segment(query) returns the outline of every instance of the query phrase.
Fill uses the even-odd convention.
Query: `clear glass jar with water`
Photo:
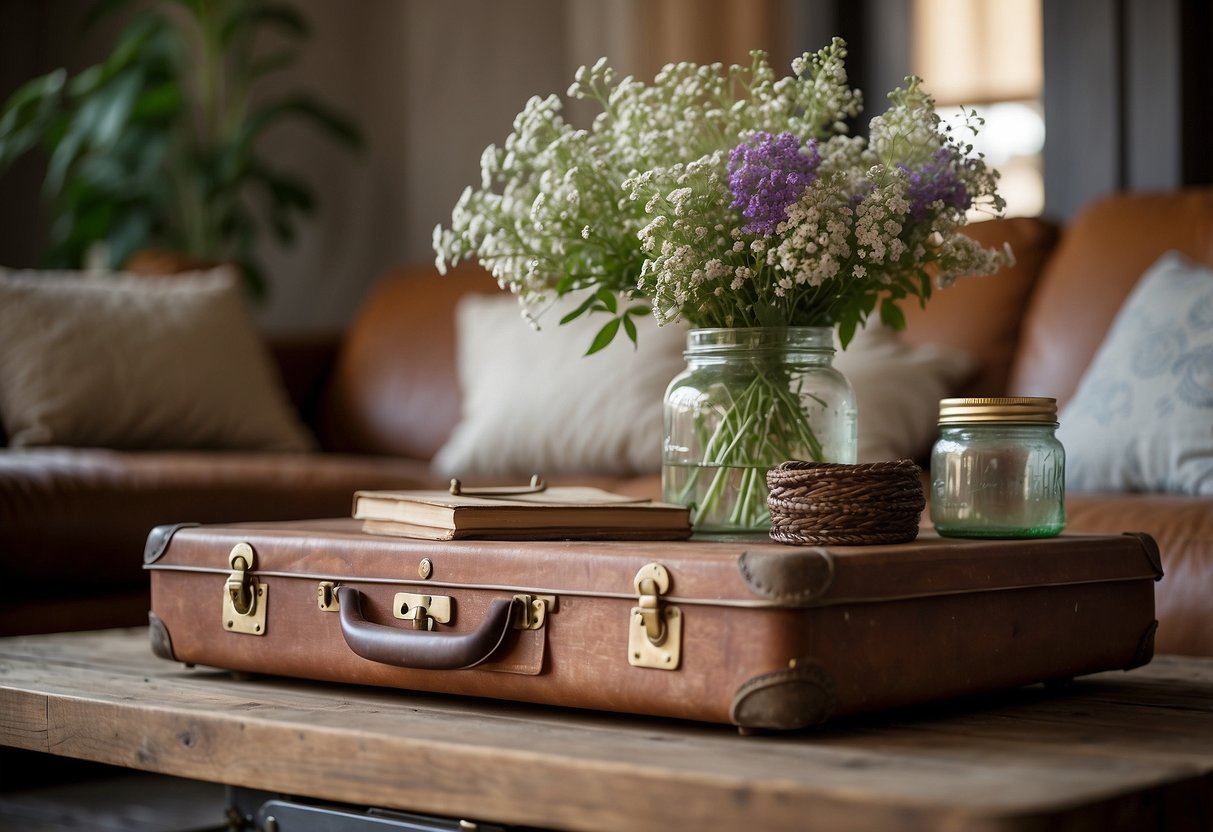
[[[664,398],[663,499],[690,507],[695,533],[720,535],[770,531],[770,517],[767,505],[766,471],[788,460],[855,463],[857,440],[857,420],[854,393],[846,377],[832,365],[834,352],[833,329],[822,327],[692,329],[687,335],[686,369],[671,381]]]

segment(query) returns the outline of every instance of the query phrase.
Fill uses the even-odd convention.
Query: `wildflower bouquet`
[[[987,250],[959,232],[972,208],[999,215],[1005,204],[996,191],[997,175],[939,117],[916,77],[889,95],[890,109],[870,121],[868,139],[849,136],[846,121],[861,111],[861,95],[847,86],[845,44],[839,39],[792,62],[793,75],[777,79],[762,52],[755,52],[750,67],[672,63],[650,85],[618,76],[603,61],[578,71],[568,96],[596,101],[602,108],[589,129],[576,129],[563,120],[559,97],[531,98],[502,147],[488,146],[481,159],[481,187],[466,189],[452,212],[450,227],[434,229],[438,268],[475,257],[515,294],[533,320],[558,296],[575,294],[581,302],[561,323],[591,312],[610,316],[589,347],[590,353],[607,345],[621,330],[635,342],[634,316],[653,313],[659,322],[684,321],[696,328],[836,327],[843,346],[872,313],[894,329],[905,326],[899,303],[912,296],[925,303],[935,282],[946,286],[963,274],[991,274],[1010,259],[1009,251]],[[710,437],[716,456],[703,465],[759,469],[789,459],[820,458],[819,443],[792,439],[815,436],[806,414],[792,408],[763,419],[764,430]],[[790,388],[775,371],[754,389],[766,401],[786,401],[771,390]],[[969,111],[962,127],[975,133],[982,121]]]

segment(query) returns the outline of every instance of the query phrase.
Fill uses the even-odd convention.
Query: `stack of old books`
[[[590,487],[546,487],[541,484],[521,489],[507,487],[464,490],[455,480],[449,490],[365,490],[354,493],[353,518],[363,520],[363,529],[370,533],[437,540],[478,539],[525,540],[554,539],[583,539],[660,540],[683,539],[692,535],[687,507],[621,495]]]

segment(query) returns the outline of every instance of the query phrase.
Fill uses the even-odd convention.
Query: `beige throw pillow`
[[[446,444],[436,454],[433,465],[438,474],[455,477],[490,476],[501,477],[593,473],[624,475],[659,472],[662,434],[662,400],[667,384],[686,365],[681,356],[686,330],[677,326],[659,327],[651,316],[638,321],[638,348],[621,334],[608,348],[589,356],[583,355],[606,316],[587,316],[560,327],[557,321],[576,304],[558,305],[544,314],[538,332],[521,319],[519,303],[510,295],[496,295],[470,295],[461,300],[456,311],[457,369],[463,400],[463,415]]]
[[[545,314],[541,331],[532,331],[521,319],[517,302],[510,294],[465,297],[456,309],[457,369],[463,400],[463,415],[445,446],[435,455],[434,470],[442,476],[516,478],[538,473],[545,475],[597,473],[619,475],[654,473],[660,470],[662,427],[661,403],[668,383],[684,368],[685,326],[658,326],[651,317],[638,321],[638,349],[620,335],[605,351],[586,357],[582,355],[605,317],[588,317],[558,327],[564,308],[558,307]],[[936,434],[939,398],[950,396],[975,367],[971,358],[956,349],[933,346],[912,347],[890,330],[876,327],[861,331],[845,352],[836,354],[835,363],[854,385],[859,413],[859,462],[925,457]]]
[[[896,331],[873,323],[858,332],[846,350],[835,353],[834,366],[847,376],[855,392],[858,415],[858,438],[857,461],[861,463],[889,461],[904,458],[920,461],[925,460],[936,437],[940,399],[954,395],[961,384],[976,371],[976,362],[967,352],[951,347],[935,344],[909,345]]]
[[[235,274],[229,268],[164,278],[77,272],[13,272],[0,269],[0,415],[12,446],[59,445],[139,449],[235,449],[297,451],[311,449],[313,441],[292,410],[269,355],[256,334]]]

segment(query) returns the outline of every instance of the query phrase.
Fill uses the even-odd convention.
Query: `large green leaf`
[[[62,189],[71,169],[81,154],[91,149],[105,150],[118,141],[128,120],[143,81],[142,74],[136,67],[117,76],[83,103],[71,118],[66,134],[52,152],[44,185],[44,191],[51,195]]]
[[[118,268],[128,260],[130,256],[147,245],[152,229],[152,219],[147,211],[135,206],[131,206],[119,212],[104,236],[111,268]]]
[[[44,76],[37,77],[23,84],[9,97],[0,113],[0,137],[25,124],[37,113],[46,108],[48,99],[55,102],[64,87],[66,79],[66,71],[60,68]]]
[[[248,177],[250,181],[263,187],[276,209],[286,211],[293,210],[305,213],[311,213],[315,207],[314,193],[303,181],[275,171],[263,162],[257,160],[250,166]]]
[[[293,50],[284,49],[267,56],[253,60],[249,63],[247,71],[251,81],[290,66],[297,60],[298,54]]]
[[[46,75],[32,80],[23,85],[9,98],[0,114],[0,171],[9,166],[14,160],[38,145],[51,121],[59,111],[66,74],[65,70],[60,69]]]
[[[136,99],[131,115],[133,119],[166,120],[182,113],[185,103],[180,85],[175,81],[166,81],[140,91]]]
[[[289,5],[254,2],[239,5],[224,21],[221,28],[220,43],[226,45],[239,37],[250,37],[259,26],[268,26],[288,36],[303,37],[309,33],[309,27],[304,17]]]
[[[146,13],[137,15],[124,27],[113,50],[102,64],[103,71],[98,81],[98,86],[104,86],[113,76],[133,65],[146,64],[148,53],[147,48],[152,39],[163,38],[170,28],[167,22],[158,16]],[[72,91],[79,94],[94,91],[82,89]]]
[[[133,4],[134,0],[97,0],[86,13],[83,20],[83,28],[89,29],[104,19]]]
[[[81,107],[79,113],[82,120],[81,129],[85,130],[89,141],[100,148],[112,147],[121,136],[134,110],[144,84],[144,72],[133,69],[116,77],[105,90]]]
[[[302,118],[325,130],[333,137],[351,147],[361,148],[363,144],[362,132],[350,120],[324,105],[311,95],[297,94],[265,104],[252,113],[236,135],[234,144],[249,148],[262,132],[283,119]]]

